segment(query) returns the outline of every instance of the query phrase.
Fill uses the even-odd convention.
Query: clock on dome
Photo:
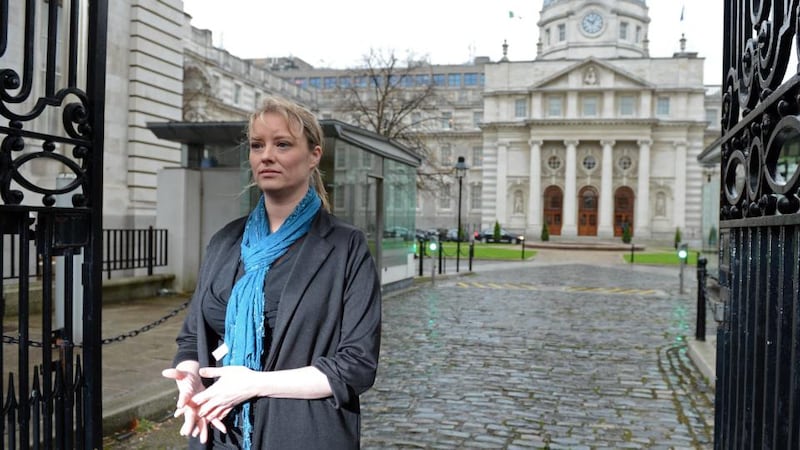
[[[598,13],[593,11],[586,14],[583,18],[581,22],[581,28],[586,34],[593,35],[599,34],[603,27],[603,17]]]

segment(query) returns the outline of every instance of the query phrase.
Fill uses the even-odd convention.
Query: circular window
[[[561,166],[561,159],[557,156],[553,155],[548,158],[547,163],[548,167],[553,170],[558,170]]]
[[[596,166],[596,160],[592,155],[588,155],[583,159],[582,164],[585,169],[589,171],[593,170]]]
[[[626,171],[632,166],[632,161],[630,157],[628,156],[623,156],[618,159],[618,166],[621,170]]]

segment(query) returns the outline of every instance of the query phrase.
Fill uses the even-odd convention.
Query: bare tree
[[[393,140],[416,152],[423,159],[423,165],[417,173],[417,186],[419,190],[433,191],[441,188],[444,176],[453,170],[449,167],[441,167],[438,158],[429,146],[438,138],[432,131],[440,127],[442,117],[438,109],[444,100],[439,94],[433,79],[432,67],[427,58],[415,58],[412,53],[402,60],[392,51],[379,51],[374,49],[364,56],[361,67],[349,70],[352,82],[347,86],[340,86],[336,108],[339,114],[348,117],[348,121]]]

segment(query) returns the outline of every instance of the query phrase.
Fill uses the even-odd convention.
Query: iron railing
[[[154,267],[165,267],[168,263],[168,235],[166,229],[156,229],[151,226],[144,229],[103,229],[103,237],[104,247],[102,263],[103,270],[109,279],[115,271],[139,269],[147,269],[147,274],[152,276]],[[3,280],[17,279],[20,273],[19,256],[21,249],[18,235],[10,234],[4,234],[1,248],[5,250],[3,254]],[[30,258],[30,267],[26,268],[31,278],[40,278],[42,274],[42,258]],[[34,241],[29,241],[29,248],[30,254],[36,254]]]
[[[717,323],[722,321],[724,317],[724,305],[720,300],[719,295],[711,293],[707,282],[711,280],[715,283],[719,283],[718,277],[708,273],[707,265],[707,259],[700,256],[697,260],[697,301],[696,305],[697,311],[695,333],[695,339],[698,341],[705,341],[707,333],[706,329],[707,317],[707,313],[710,312]]]
[[[155,229],[151,226],[146,229],[103,229],[103,235],[105,248],[102,262],[103,270],[110,280],[112,271],[146,268],[148,275],[152,275],[154,267],[166,266],[168,262],[168,253],[167,249],[168,239],[166,229]]]

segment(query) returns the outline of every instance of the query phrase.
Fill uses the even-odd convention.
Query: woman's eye
[[[264,145],[263,143],[259,142],[251,142],[250,145],[250,149],[254,151],[257,151],[263,149]]]
[[[287,142],[279,142],[277,145],[278,148],[282,149],[286,149],[290,147],[291,147],[291,143]]]

